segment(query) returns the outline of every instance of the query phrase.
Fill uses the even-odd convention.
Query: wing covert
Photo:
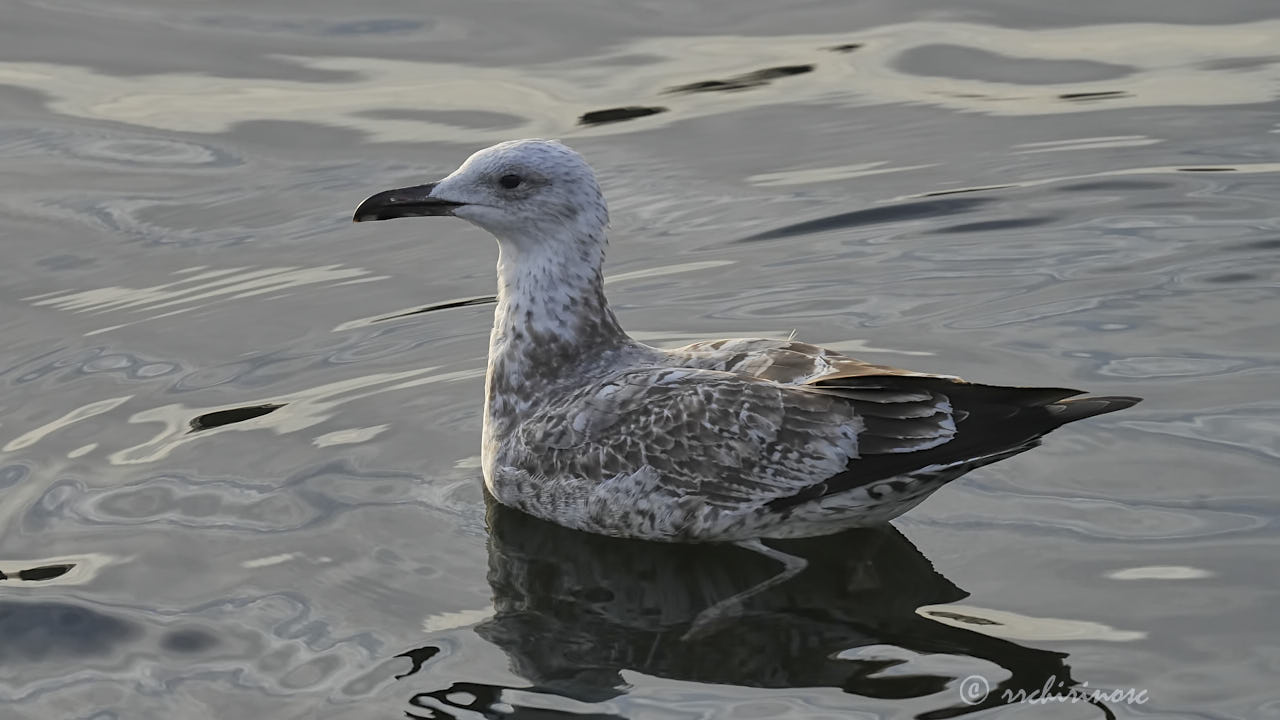
[[[743,505],[791,496],[854,468],[865,452],[904,452],[945,443],[955,433],[948,402],[936,393],[886,393],[868,389],[859,396],[786,385],[732,373],[707,370],[652,368],[624,372],[574,391],[523,422],[518,436],[523,465],[537,468],[543,475],[558,475],[600,484],[650,468],[662,490],[681,495],[695,494],[712,503]]]

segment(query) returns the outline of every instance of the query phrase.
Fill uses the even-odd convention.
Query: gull
[[[1081,391],[1057,388],[1004,387],[869,364],[802,341],[746,338],[698,342],[672,350],[638,343],[624,332],[602,292],[608,210],[593,170],[578,153],[557,141],[535,139],[504,142],[475,153],[443,181],[377,193],[358,205],[355,222],[422,216],[457,216],[487,231],[498,239],[498,295],[488,354],[482,440],[482,471],[486,487],[497,501],[548,521],[592,533],[656,541],[737,543],[778,559],[788,578],[803,568],[803,561],[762,544],[760,540],[817,536],[890,521],[968,471],[1031,449],[1047,433],[1063,424],[1133,406],[1139,397],[1077,397]]]

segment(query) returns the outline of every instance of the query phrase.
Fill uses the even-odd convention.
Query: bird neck
[[[602,277],[603,245],[598,250],[586,249],[584,257],[572,252],[569,257],[558,258],[502,247],[498,264],[498,293],[487,368],[482,453],[482,464],[487,482],[491,479],[500,442],[536,404],[554,396],[548,391],[575,381],[579,373],[590,376],[592,367],[608,366],[607,359],[636,345],[622,330],[604,297]]]
[[[608,305],[603,289],[604,242],[602,237],[570,246],[549,243],[531,244],[521,247],[502,245],[499,256],[497,305],[489,352],[490,380],[508,384],[538,383],[551,384],[568,369],[576,367],[582,359],[631,344]]]

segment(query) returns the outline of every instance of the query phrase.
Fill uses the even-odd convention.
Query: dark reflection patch
[[[790,237],[853,227],[945,216],[970,212],[993,202],[992,198],[954,198],[950,199],[923,201],[863,209],[802,222],[777,228],[740,239],[736,242],[758,241]]]
[[[177,653],[198,653],[209,649],[219,644],[219,639],[207,630],[195,628],[187,628],[170,631],[161,639],[161,647],[166,650]]]
[[[1149,190],[1162,189],[1172,187],[1172,183],[1144,180],[1129,180],[1117,179],[1115,180],[1104,180],[1063,185],[1059,188],[1064,191],[1085,192],[1100,191]]]
[[[102,656],[111,653],[116,647],[141,635],[141,628],[135,623],[72,604],[51,602],[35,603],[0,601],[0,665],[15,662],[36,662],[61,658]]]
[[[998,665],[1007,677],[971,706],[948,694],[948,705],[916,717],[954,717],[1008,703],[1005,693],[1028,692],[1051,682],[1077,688],[1064,653],[1030,647],[923,616],[919,608],[952,604],[968,595],[942,575],[906,537],[893,527],[853,530],[825,537],[769,542],[776,549],[806,560],[808,568],[788,581],[746,597],[730,616],[703,623],[703,611],[778,574],[777,562],[734,546],[653,543],[585,534],[549,523],[487,500],[489,536],[488,580],[492,591],[494,615],[476,625],[473,632],[508,655],[509,667],[529,684],[511,688],[446,677],[448,666],[415,675],[417,662],[436,656],[436,645],[405,652],[416,668],[401,676],[408,685],[430,684],[409,690],[409,718],[534,717],[519,703],[542,693],[583,703],[605,703],[627,692],[626,673],[690,683],[762,688],[841,688],[847,693],[883,699],[920,698],[944,693],[960,679],[910,660],[944,653]],[[576,713],[537,713],[544,718],[612,718],[602,708]],[[897,648],[908,658],[876,657],[879,645]]]
[[[193,418],[190,422],[190,433],[250,420],[270,413],[284,406],[284,404],[265,404],[261,405],[236,408],[208,413]]]
[[[1241,247],[1249,249],[1270,250],[1275,250],[1280,249],[1280,238],[1273,238],[1256,241],[1244,244]],[[3,470],[0,470],[0,477],[2,477]],[[0,483],[0,487],[4,486]]]
[[[1229,167],[1187,167],[1183,168],[1176,168],[1180,172],[1234,172],[1238,169]]]
[[[748,89],[762,86],[780,78],[812,72],[815,66],[811,64],[784,66],[763,69],[724,79],[701,81],[669,88],[665,92],[672,93],[686,93],[732,91]]]
[[[411,668],[403,674],[395,675],[396,679],[401,679],[417,673],[421,670],[424,664],[440,652],[440,648],[430,645],[407,651],[394,657],[404,657],[409,659],[412,664]]]
[[[933,234],[951,234],[981,232],[986,232],[1042,226],[1053,223],[1057,218],[1047,216],[1037,217],[1020,218],[984,221],[960,224],[943,227],[930,231]]]
[[[588,112],[579,117],[579,124],[584,125],[602,124],[627,120],[662,113],[668,110],[664,107],[629,106]]]
[[[488,295],[446,302],[430,305],[415,309],[377,318],[369,322],[382,322],[414,315],[443,310],[469,306],[496,303],[496,296]]]
[[[1129,93],[1122,91],[1098,91],[1094,92],[1089,92],[1067,93],[1058,95],[1059,99],[1071,101],[1089,101],[1107,99],[1111,99],[1129,96]]]
[[[65,574],[75,567],[74,563],[43,566],[21,570],[17,575],[18,579],[26,581],[45,581],[57,578]]]
[[[979,192],[1017,187],[1017,185],[994,185],[952,189],[948,190],[935,191],[921,194],[919,197],[936,197],[960,194]]]
[[[1219,284],[1224,284],[1254,281],[1260,279],[1259,275],[1253,273],[1243,272],[1231,272],[1204,278],[1204,282]]]

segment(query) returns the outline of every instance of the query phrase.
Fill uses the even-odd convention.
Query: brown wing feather
[[[863,439],[861,458],[850,463],[845,472],[837,474],[825,482],[821,495],[831,495],[890,478],[917,473],[926,468],[949,468],[943,480],[950,480],[978,467],[1007,458],[1035,447],[1044,435],[1069,422],[1130,407],[1141,400],[1133,397],[1094,397],[1063,399],[1079,392],[1064,389],[985,386],[965,383],[954,387],[948,397],[955,410],[956,432],[948,442],[902,455],[891,445],[884,449],[872,438]],[[815,499],[811,492],[770,501],[769,506],[778,509]],[[913,384],[915,379],[900,378],[900,383]]]
[[[803,384],[825,379],[848,379],[860,377],[932,377],[940,379],[956,379],[949,376],[931,375],[884,365],[869,363],[811,344],[788,340],[745,338],[698,342],[667,352],[683,366],[739,373],[786,384]]]
[[[867,401],[721,372],[694,370],[651,369],[631,371],[580,389],[524,422],[520,437],[526,459],[545,473],[602,483],[649,468],[657,473],[660,487],[680,495],[697,494],[712,502],[740,505],[759,503],[794,495],[854,466],[862,443],[873,443],[889,452],[907,453],[947,442],[955,431],[948,408],[935,393],[913,394],[904,402]]]
[[[1039,437],[1064,423],[1134,405],[1138,398],[1072,398],[1081,390],[993,386],[862,362],[813,345],[784,340],[738,339],[696,343],[669,353],[685,370],[645,368],[582,389],[523,426],[523,449],[543,468],[600,483],[648,465],[659,473],[659,486],[679,494],[697,493],[710,501],[735,504],[758,502],[780,508],[931,468],[950,468],[939,476],[947,479],[1035,446]]]

